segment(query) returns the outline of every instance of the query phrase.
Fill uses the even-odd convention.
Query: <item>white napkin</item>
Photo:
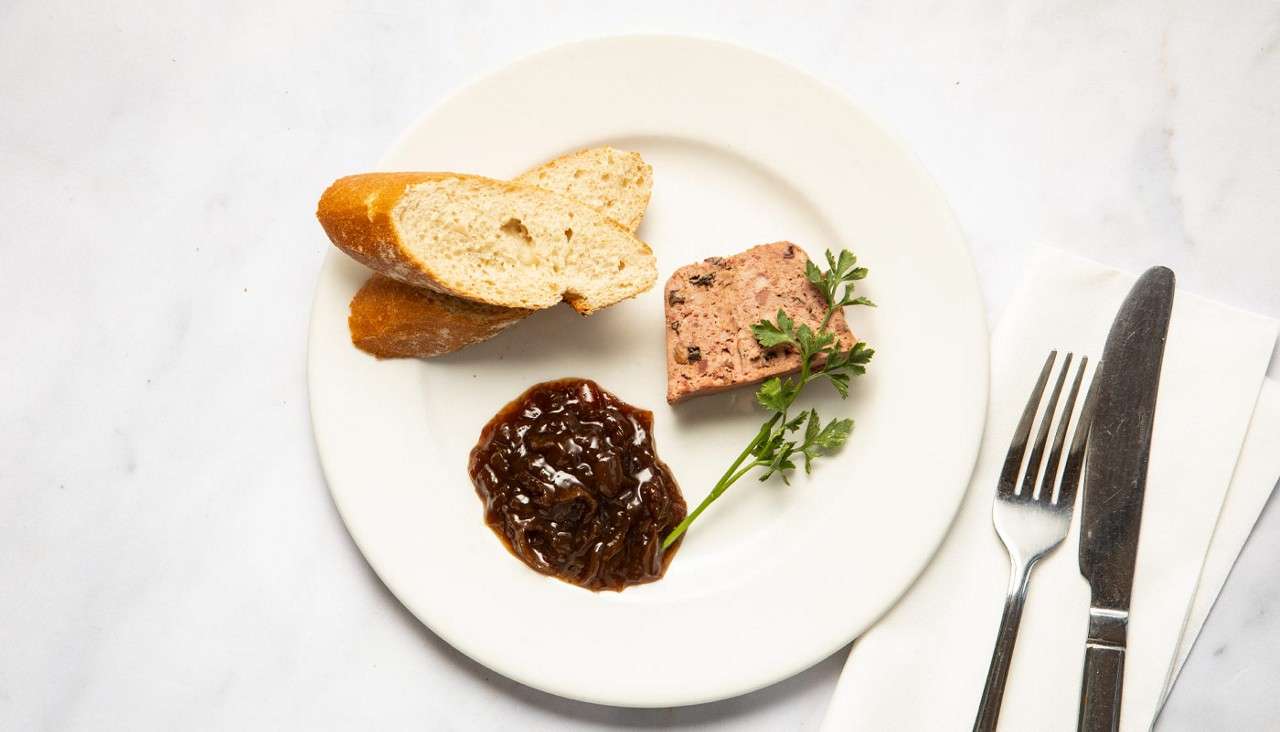
[[[995,481],[1016,422],[1045,355],[1051,349],[1086,354],[1096,363],[1112,319],[1136,277],[1047,247],[1036,252],[1028,274],[994,333],[988,426],[970,487],[950,532],[933,561],[906,596],[877,625],[856,642],[824,721],[824,730],[969,730],[972,725],[1000,618],[1008,576],[1008,558],[990,523]],[[1277,334],[1277,322],[1178,291],[1164,360],[1129,627],[1121,730],[1148,730],[1159,708],[1200,575]],[[1074,730],[1087,625],[1089,588],[1077,569],[1078,516],[1064,545],[1040,563],[1033,576],[999,721],[1003,730]]]

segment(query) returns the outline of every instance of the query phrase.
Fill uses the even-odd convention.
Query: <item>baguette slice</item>
[[[354,346],[380,358],[429,358],[449,353],[492,337],[533,312],[529,310],[481,304],[404,283],[375,273],[355,295],[350,304],[349,328]],[[561,156],[516,178],[516,182],[543,187],[584,203],[604,213],[634,232],[644,217],[652,188],[652,171],[638,153],[621,151],[607,147],[596,147]]]
[[[375,273],[360,289],[351,302],[348,322],[353,344],[378,358],[429,358],[449,353],[490,338],[535,311],[478,303],[406,284]]]
[[[620,151],[610,147],[602,146],[583,150],[560,157],[531,170],[516,178],[514,182],[540,187],[578,201],[598,211],[633,233],[637,230],[646,212],[652,190],[652,168],[635,152]]]
[[[541,310],[564,300],[585,315],[651,288],[656,279],[656,263],[649,247],[616,222],[581,203],[537,187],[454,173],[372,173],[339,178],[321,197],[317,216],[334,244],[358,261],[394,279],[478,302],[507,307]]]

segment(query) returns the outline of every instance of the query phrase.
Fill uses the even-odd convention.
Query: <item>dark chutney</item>
[[[592,590],[616,590],[660,579],[680,543],[663,551],[661,541],[686,515],[687,507],[670,469],[657,457],[652,440],[652,412],[628,405],[590,380],[565,379],[536,384],[505,407],[485,426],[469,460],[469,473],[485,508],[485,521],[514,555],[535,570]]]

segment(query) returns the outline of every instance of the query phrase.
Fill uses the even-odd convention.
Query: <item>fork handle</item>
[[[1024,563],[1010,559],[1012,564],[1009,588],[1004,607],[1003,613],[978,712],[973,728],[974,732],[992,732],[996,729],[1007,677],[1010,667],[1028,587],[1028,582],[1034,561]]]

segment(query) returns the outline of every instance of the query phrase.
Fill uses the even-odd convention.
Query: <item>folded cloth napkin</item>
[[[994,333],[988,425],[968,493],[936,557],[901,601],[854,645],[823,724],[823,730],[970,730],[990,659],[1008,581],[1008,559],[990,521],[996,479],[1015,426],[1045,355],[1054,348],[1098,359],[1113,317],[1136,277],[1054,249],[1037,250],[1027,275]],[[1217,522],[1261,387],[1277,333],[1277,322],[1179,291],[1176,296],[1164,360],[1130,618],[1121,730],[1146,730],[1151,726],[1162,700]],[[999,722],[1003,730],[1075,730],[1090,590],[1078,571],[1078,507],[1070,534],[1058,550],[1041,561],[1032,578]]]

